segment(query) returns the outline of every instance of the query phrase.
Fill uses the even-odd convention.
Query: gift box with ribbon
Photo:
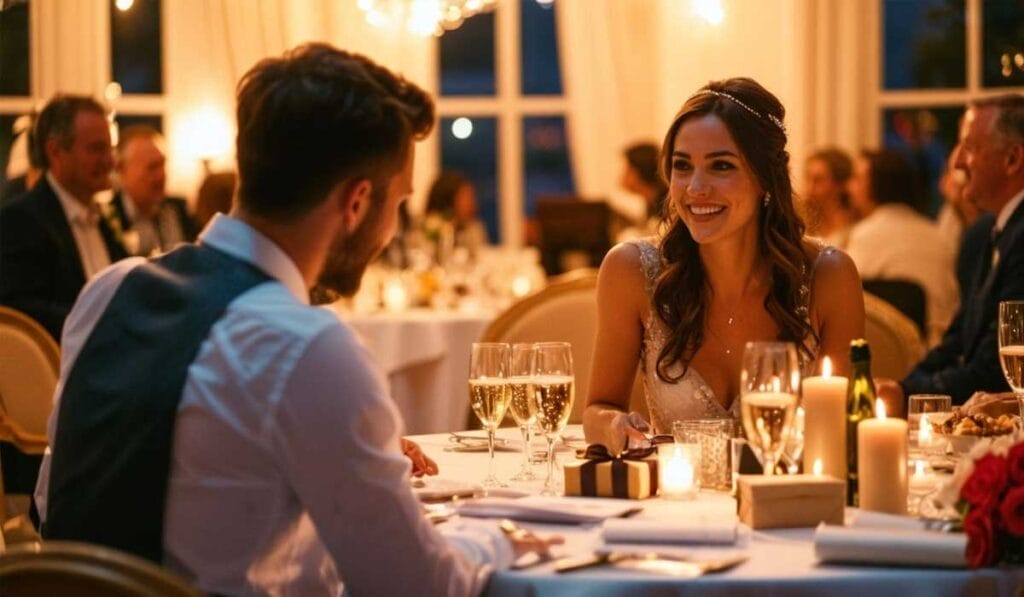
[[[643,499],[657,495],[658,484],[657,453],[654,447],[628,450],[616,457],[611,455],[604,445],[589,445],[583,456],[583,460],[565,463],[563,467],[565,478],[565,496],[609,497],[633,499]]]

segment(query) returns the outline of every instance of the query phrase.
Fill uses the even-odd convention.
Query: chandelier
[[[358,5],[365,13],[367,22],[377,27],[403,27],[410,32],[422,36],[441,36],[446,30],[453,30],[461,26],[465,19],[482,12],[493,10],[498,0],[359,0]]]

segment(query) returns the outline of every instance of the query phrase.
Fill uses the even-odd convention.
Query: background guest
[[[100,213],[100,206],[93,200],[96,193],[110,188],[110,175],[113,163],[109,125],[104,108],[92,98],[81,96],[57,95],[42,109],[36,122],[34,152],[45,173],[32,190],[4,204],[0,210],[0,303],[24,312],[37,321],[59,342],[64,321],[82,287],[90,277],[111,263],[128,255]]]
[[[144,256],[165,252],[182,242],[193,242],[196,234],[196,226],[187,209],[187,202],[181,198],[166,196],[166,161],[163,138],[155,129],[142,125],[125,128],[121,133],[117,147],[117,170],[120,187],[113,197],[109,206],[112,225],[120,229],[123,243],[132,254]]]
[[[856,161],[849,185],[851,204],[863,218],[851,229],[847,249],[863,280],[904,280],[916,283],[923,289],[926,299],[926,340],[930,346],[938,343],[956,310],[959,300],[954,264],[955,258],[951,245],[939,232],[934,223],[914,210],[918,196],[913,173],[907,161],[896,151],[885,149],[877,151],[863,151]]]
[[[938,393],[951,395],[955,404],[961,404],[976,392],[999,393],[1009,389],[999,363],[997,332],[998,303],[1007,300],[1024,300],[1024,209],[1020,206],[1024,198],[1024,96],[1016,93],[971,101],[962,121],[955,165],[965,173],[964,199],[977,205],[984,213],[974,225],[988,232],[988,241],[973,255],[974,275],[965,295],[966,299],[939,345],[932,349],[901,383],[883,381],[878,388],[891,407],[902,408],[905,396],[917,393]]]
[[[806,160],[803,204],[808,235],[819,238],[828,245],[843,249],[847,246],[850,228],[856,220],[855,214],[851,208],[847,186],[853,170],[852,161],[845,152],[837,148],[823,148],[814,153]]]
[[[225,172],[216,172],[207,174],[199,188],[196,200],[195,217],[197,229],[203,230],[216,213],[227,213],[231,212],[237,181],[237,175],[233,172],[227,171]]]
[[[487,231],[483,222],[477,218],[477,198],[474,184],[459,171],[445,170],[433,183],[429,192],[425,215],[426,225],[430,226],[429,219],[434,218],[452,225],[454,230],[454,246],[465,247],[472,253],[489,243]]]

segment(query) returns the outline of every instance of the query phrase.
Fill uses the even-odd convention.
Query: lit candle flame
[[[822,377],[826,379],[831,378],[832,374],[832,364],[831,360],[828,356],[824,356],[822,364]]]
[[[922,413],[919,421],[918,440],[918,444],[921,446],[930,446],[933,438],[933,430],[926,413]]]
[[[915,460],[915,467],[913,475],[916,477],[923,477],[925,474],[924,465],[924,461],[920,460]]]
[[[823,472],[823,464],[821,459],[817,458],[814,462],[812,469],[815,476],[821,476]]]
[[[886,409],[885,404],[881,398],[877,398],[875,407],[876,409],[876,418],[881,419],[886,419]]]

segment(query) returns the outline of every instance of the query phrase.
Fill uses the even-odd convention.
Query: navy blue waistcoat
[[[175,418],[189,368],[210,330],[234,298],[270,278],[258,268],[205,245],[186,245],[132,270],[122,282],[82,348],[64,384],[60,399],[57,431],[53,447],[44,538],[95,542],[161,562],[163,525]]]

